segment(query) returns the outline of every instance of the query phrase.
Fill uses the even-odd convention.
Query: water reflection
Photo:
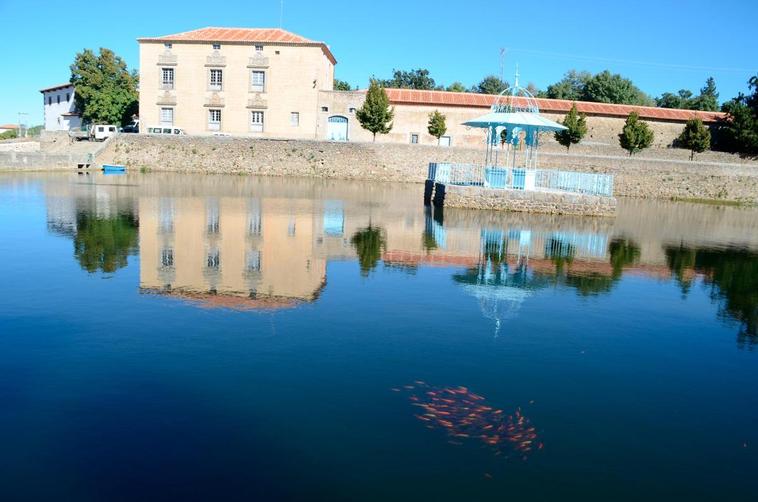
[[[686,297],[694,285],[700,281],[708,290],[711,299],[718,304],[720,317],[728,321],[733,320],[740,324],[739,343],[753,346],[758,340],[758,253],[744,249],[725,249],[699,248],[681,245],[665,247],[666,258],[672,274],[681,288],[682,294]]]
[[[359,272],[366,277],[379,268],[414,273],[424,266],[447,267],[457,289],[477,302],[483,316],[493,321],[495,334],[500,332],[503,320],[517,317],[523,304],[547,289],[565,289],[589,300],[611,294],[626,276],[676,280],[685,296],[698,280],[710,288],[711,297],[721,306],[719,318],[740,323],[740,338],[750,344],[756,336],[758,276],[756,257],[758,227],[754,213],[729,209],[668,205],[635,201],[615,219],[535,215],[449,209],[444,211],[421,206],[415,187],[253,178],[154,176],[137,176],[122,185],[92,177],[86,184],[63,177],[54,178],[46,184],[48,230],[73,239],[75,260],[87,271],[113,272],[126,265],[128,256],[140,250],[140,291],[190,301],[200,306],[239,309],[287,308],[317,300],[327,283],[327,264],[335,260],[357,260]],[[683,245],[669,245],[672,235]]]

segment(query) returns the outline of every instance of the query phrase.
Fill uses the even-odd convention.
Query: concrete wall
[[[188,137],[157,137],[141,135],[121,135],[113,140],[98,161],[125,164],[132,168],[186,172],[245,173],[278,176],[294,176],[424,183],[429,162],[478,163],[482,161],[482,151],[477,149],[447,148],[417,145],[350,143],[242,138]],[[615,174],[614,195],[654,198],[703,198],[758,203],[758,163],[731,164],[621,156],[592,156],[543,153],[539,167]]]
[[[220,132],[238,135],[270,137],[316,138],[319,112],[318,94],[320,90],[332,88],[334,67],[320,47],[279,44],[263,44],[262,58],[251,60],[257,54],[252,43],[222,43],[219,51],[214,51],[211,43],[173,43],[169,50],[163,43],[142,41],[140,45],[140,115],[143,133],[148,127],[160,125],[160,108],[174,109],[174,125],[191,134],[211,134],[208,124],[209,109],[220,109],[222,117]],[[265,92],[254,92],[251,88],[251,74],[252,70],[265,72]],[[209,87],[210,68],[222,70],[223,82],[222,91],[212,91]],[[264,115],[264,132],[251,132],[251,115],[252,111],[262,111]],[[161,69],[165,68],[174,68],[174,89],[162,89]],[[291,112],[299,112],[299,126],[291,125]],[[221,59],[211,67],[207,58],[214,55]]]

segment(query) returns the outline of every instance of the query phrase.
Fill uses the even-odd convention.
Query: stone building
[[[194,31],[138,40],[140,45],[140,114],[143,133],[150,127],[179,127],[189,134],[218,134],[243,136],[361,142],[372,142],[372,134],[360,127],[355,112],[362,106],[366,91],[333,91],[335,58],[327,45],[280,29],[202,28]],[[388,135],[377,135],[377,142],[437,145],[438,140],[426,132],[429,114],[438,109],[446,115],[448,131],[438,142],[444,146],[478,146],[484,143],[484,132],[461,125],[466,121],[485,113],[498,96],[469,93],[399,89],[387,89],[388,97],[395,110],[394,126]],[[587,114],[589,130],[584,143],[603,145],[618,145],[618,135],[629,112],[636,111],[655,131],[655,147],[667,147],[680,133],[687,119],[698,116],[706,123],[713,123],[721,117],[722,113],[585,102],[577,102],[578,111]],[[563,100],[536,99],[542,114],[553,120],[561,120],[571,107],[572,102]],[[549,142],[553,135],[544,135]]]
[[[222,134],[301,138],[314,138],[318,135],[319,91],[332,89],[335,60],[327,45],[278,29],[205,28],[187,32],[153,38],[138,39],[140,47],[140,113],[142,130],[155,126],[171,126],[184,129],[187,134]]]

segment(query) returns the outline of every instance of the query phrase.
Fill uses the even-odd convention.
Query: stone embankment
[[[137,135],[123,135],[114,139],[97,161],[121,163],[131,168],[185,172],[240,173],[279,176],[293,176],[421,183],[425,181],[429,162],[480,163],[483,155],[482,150],[415,145],[358,143],[341,143],[295,140],[201,137],[156,137]],[[687,160],[689,153],[681,150],[665,149],[650,150],[633,157],[602,153],[618,151],[596,145],[580,145],[567,154],[552,148],[540,153],[539,167],[615,174],[615,195],[650,198],[712,199],[751,203],[758,203],[758,162],[741,159],[736,156],[714,152],[700,155],[695,161]]]

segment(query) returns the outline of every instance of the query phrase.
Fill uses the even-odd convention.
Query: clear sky
[[[283,28],[330,45],[337,59],[336,76],[355,85],[365,86],[370,76],[390,77],[392,69],[428,68],[438,83],[448,84],[458,79],[469,86],[486,75],[500,73],[500,48],[505,48],[505,77],[510,81],[518,62],[523,86],[530,81],[543,89],[572,68],[599,71],[606,68],[629,77],[650,96],[687,87],[697,92],[709,75],[715,77],[722,102],[747,89],[747,79],[758,72],[757,0],[681,1],[514,2],[501,0],[453,2],[441,0],[330,0],[284,0]],[[69,81],[69,67],[77,50],[106,46],[125,58],[130,68],[138,66],[138,37],[164,35],[207,26],[252,27],[278,27],[280,22],[280,0],[214,1],[155,1],[131,0],[123,2],[69,0],[65,2],[0,0],[0,29],[4,42],[0,64],[0,123],[17,122],[19,112],[28,112],[30,125],[42,123],[41,88]]]

